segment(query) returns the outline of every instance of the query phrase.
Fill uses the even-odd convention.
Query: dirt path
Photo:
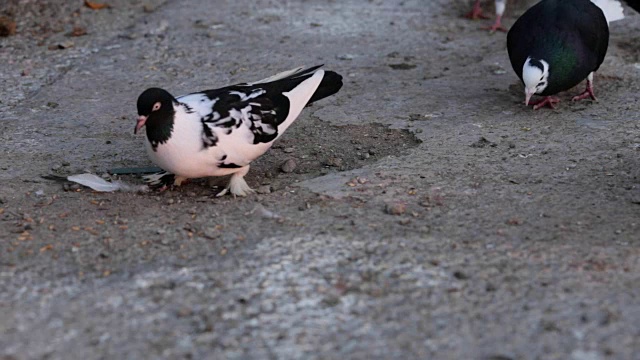
[[[323,359],[354,358],[453,359],[633,359],[640,351],[640,158],[638,14],[612,25],[610,52],[595,80],[598,102],[570,103],[571,91],[556,110],[533,111],[522,106],[523,95],[506,55],[504,34],[488,35],[460,16],[470,4],[448,1],[239,1],[217,4],[200,0],[147,3],[113,1],[110,9],[96,11],[54,0],[29,14],[16,7],[19,35],[0,39],[0,67],[5,85],[0,90],[0,310],[0,358],[248,358]],[[133,135],[136,96],[148,86],[163,86],[176,94],[262,77],[303,64],[321,64],[346,76],[340,94],[308,108],[273,150],[255,163],[247,182],[263,192],[245,199],[214,198],[216,191],[201,181],[161,194],[98,194],[42,179],[41,175],[78,173],[87,170],[104,175],[109,168],[150,166],[139,137]],[[292,173],[281,172],[282,163],[291,159],[297,164]],[[86,36],[67,36],[77,25],[86,29]],[[33,34],[24,34],[36,24],[51,24]],[[521,9],[509,9],[507,26]],[[70,40],[71,48],[49,50]]]

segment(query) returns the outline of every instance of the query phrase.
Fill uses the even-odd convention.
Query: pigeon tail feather
[[[616,0],[591,0],[591,2],[598,6],[603,12],[606,18],[608,23],[615,21],[620,20],[624,18],[623,8],[621,3]]]
[[[248,83],[246,85],[253,85],[269,83],[288,78],[292,78],[301,76],[307,74],[311,73],[324,65],[318,65],[310,68],[306,68],[303,66],[299,67],[270,76],[264,79]]]
[[[325,73],[320,84],[309,101],[307,103],[312,103],[332,95],[338,92],[343,85],[342,76],[332,71],[325,71]]]

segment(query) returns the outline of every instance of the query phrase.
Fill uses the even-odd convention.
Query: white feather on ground
[[[100,192],[112,192],[116,191],[133,192],[143,192],[148,191],[148,187],[145,185],[133,185],[120,181],[109,182],[96,175],[88,173],[80,174],[68,176],[67,180],[74,182]]]

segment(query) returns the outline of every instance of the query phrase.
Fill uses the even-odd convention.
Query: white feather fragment
[[[143,192],[148,191],[148,187],[145,185],[133,185],[120,181],[109,182],[96,175],[88,173],[75,175],[69,176],[68,175],[67,180],[83,185],[99,192],[112,192],[116,191],[133,192]]]

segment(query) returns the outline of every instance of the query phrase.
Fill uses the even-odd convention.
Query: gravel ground
[[[461,18],[471,2],[442,0],[339,1],[109,1],[109,9],[92,10],[81,2],[10,0],[0,12],[16,21],[17,34],[0,39],[0,214],[0,359],[208,358],[357,359],[570,359],[574,360],[639,359],[640,344],[640,126],[638,119],[640,80],[639,16],[628,11],[628,19],[612,24],[610,51],[594,82],[599,101],[569,102],[576,89],[566,93],[558,109],[534,111],[523,106],[523,93],[505,52],[505,34],[489,34],[477,28],[492,21],[474,22]],[[140,138],[133,135],[136,96],[148,86],[161,86],[176,94],[261,78],[295,66],[320,64],[345,76],[342,92],[307,109],[271,151],[256,162],[246,180],[261,192],[246,198],[217,197],[213,184],[201,180],[164,193],[98,193],[41,178],[45,175],[90,171],[107,177],[113,167],[151,167]],[[507,26],[523,11],[522,4],[507,11]],[[134,175],[122,179],[139,184]]]

